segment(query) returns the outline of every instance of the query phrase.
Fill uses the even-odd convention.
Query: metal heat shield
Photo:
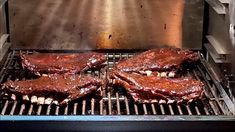
[[[203,16],[204,4],[204,0],[9,0],[11,27],[11,37],[13,45],[13,48],[40,49],[74,49],[79,50],[102,49],[144,49],[167,46],[188,48],[193,49],[201,49],[202,45]]]

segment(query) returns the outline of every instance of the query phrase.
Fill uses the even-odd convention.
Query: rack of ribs
[[[135,56],[134,57],[119,61],[117,65],[113,69],[118,70],[126,72],[135,72],[149,75],[154,72],[158,74],[159,76],[166,77],[164,76],[174,77],[176,72],[181,69],[183,64],[191,63],[199,61],[199,57],[198,53],[188,50],[173,48],[161,48],[157,49],[152,49]]]
[[[11,93],[13,96],[11,98],[15,100],[17,96],[23,97],[23,100],[29,100],[29,97],[31,97],[31,102],[34,103],[36,102],[40,104],[50,104],[53,100],[57,101],[61,104],[63,104],[76,99],[92,93],[94,93],[98,90],[96,89],[101,86],[103,82],[99,79],[98,78],[85,75],[72,75],[68,74],[66,75],[53,74],[46,76],[42,76],[37,79],[20,81],[13,81],[9,80],[3,84],[3,88],[7,93]]]
[[[125,88],[129,94],[133,97],[134,101],[140,103],[152,103],[160,101],[171,103],[178,102],[176,103],[186,102],[190,102],[196,99],[197,99],[201,98],[203,91],[203,86],[204,86],[202,82],[188,77],[172,78],[164,78],[153,76],[145,76],[135,73],[130,73],[119,71],[113,71],[111,76],[113,80],[113,84],[118,85],[119,85]]]
[[[67,73],[72,74],[81,72],[93,68],[100,68],[105,65],[106,59],[105,55],[101,53],[90,52],[88,53],[84,53],[64,54],[57,54],[45,53],[25,54],[21,54],[22,64],[23,67],[26,68],[34,73],[38,75],[45,74],[55,74],[53,73],[62,74]]]

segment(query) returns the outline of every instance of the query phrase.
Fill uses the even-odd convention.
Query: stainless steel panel
[[[157,47],[168,46],[180,47],[196,49],[200,49],[202,42],[203,8],[204,3],[203,0],[10,0],[11,35],[13,44],[13,48],[26,48],[49,49],[132,49],[137,49]]]
[[[213,47],[221,50],[225,53],[223,54],[231,54],[231,42],[229,36],[230,36],[229,33],[230,24],[229,23],[229,16],[228,14],[224,15],[220,15],[215,12],[214,9],[210,8],[209,11],[209,21],[208,34],[214,37],[219,45],[216,46],[218,47]]]
[[[232,72],[234,76],[235,74],[235,18],[234,20],[235,16],[235,1],[230,1],[229,9],[230,13],[230,38],[233,46],[232,55],[232,59],[233,57],[232,62],[232,67],[233,65],[232,70],[233,68]],[[232,82],[234,83],[231,83],[231,88],[233,96],[235,97],[235,81]],[[235,103],[235,98],[234,101]],[[233,81],[234,80],[235,80],[234,78]]]

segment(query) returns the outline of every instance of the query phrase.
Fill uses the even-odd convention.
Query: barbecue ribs
[[[124,60],[119,61],[118,63],[114,68],[114,69],[126,72],[137,72],[143,74],[150,74],[155,71],[160,72],[167,74],[171,73],[170,76],[174,76],[175,72],[181,69],[182,68],[182,64],[195,62],[199,60],[199,58],[198,54],[192,51],[188,50],[179,49],[167,48],[162,48],[158,49],[152,49],[131,58]]]
[[[161,78],[154,76],[145,76],[135,73],[128,73],[120,71],[113,71],[112,73],[112,77],[114,80],[114,84],[117,84],[123,86],[136,102],[143,103],[151,103],[156,102],[160,100],[168,102],[178,102],[176,103],[185,102],[189,102],[201,97],[203,90],[203,83],[197,80],[190,78],[186,77],[176,78]]]
[[[21,54],[22,64],[22,66],[33,72],[38,75],[43,74],[55,74],[53,73],[61,74],[68,73],[72,74],[87,70],[91,68],[99,68],[105,65],[106,59],[105,55],[101,53],[90,52],[90,53],[70,54],[58,54],[42,53],[38,53],[26,55],[27,54]]]
[[[83,75],[82,76],[76,75],[66,75],[52,74],[54,75],[42,76],[37,79],[32,80],[18,81],[7,81],[7,82],[3,84],[4,88],[8,93],[12,93],[16,95],[20,95],[27,98],[31,96],[31,97],[35,96],[40,97],[49,98],[49,100],[56,100],[60,102],[60,104],[63,104],[76,99],[97,91],[97,88],[102,85],[102,81],[99,79],[94,77]]]

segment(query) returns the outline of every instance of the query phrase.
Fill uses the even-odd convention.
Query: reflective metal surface
[[[11,32],[11,36],[14,48],[53,49],[143,49],[155,47],[170,46],[196,49],[200,49],[202,44],[202,36],[203,14],[204,4],[203,0],[10,0]]]
[[[232,62],[233,68],[232,66],[233,72],[232,70],[234,76],[235,74],[235,1],[230,1],[229,12],[230,10],[230,37],[232,44],[233,49],[232,52],[232,59],[233,57]],[[235,98],[235,81],[230,85],[232,85],[231,88],[232,92]],[[232,79],[235,80],[235,78]]]

